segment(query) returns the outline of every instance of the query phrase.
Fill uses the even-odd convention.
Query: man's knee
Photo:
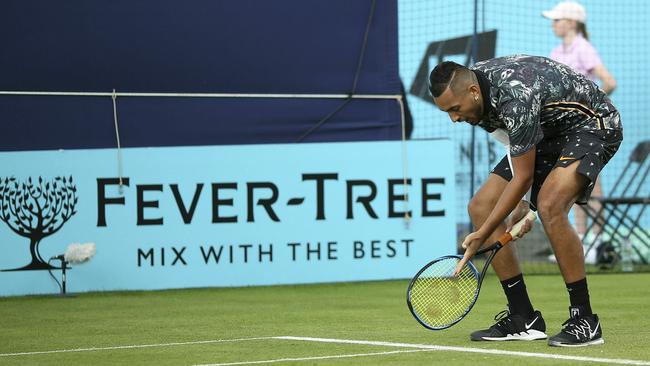
[[[495,199],[491,197],[476,195],[471,200],[468,206],[468,212],[473,221],[479,220],[483,221],[490,214],[496,203]]]
[[[545,222],[549,220],[553,217],[554,213],[553,203],[548,201],[549,200],[538,200],[537,208],[538,214],[540,218],[543,222]]]
[[[568,215],[568,210],[566,207],[567,205],[562,202],[557,198],[561,195],[549,193],[551,194],[544,194],[539,196],[537,202],[537,206],[538,214],[543,223],[552,223],[559,219],[565,219]]]

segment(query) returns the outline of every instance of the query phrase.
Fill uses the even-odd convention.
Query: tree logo
[[[66,177],[55,177],[53,181],[46,182],[39,175],[37,184],[30,176],[26,182],[19,183],[14,177],[0,179],[0,220],[4,221],[11,230],[18,235],[29,239],[29,248],[32,262],[22,267],[3,271],[42,270],[59,268],[51,265],[40,256],[39,247],[43,239],[59,231],[65,223],[76,213],[75,208],[78,201],[76,194],[76,187],[73,182],[72,176]]]

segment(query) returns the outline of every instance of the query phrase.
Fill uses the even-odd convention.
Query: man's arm
[[[532,185],[534,173],[536,150],[534,146],[530,150],[518,156],[512,157],[513,173],[513,177],[506,187],[491,213],[483,224],[477,231],[486,239],[507,217],[515,208]]]
[[[534,145],[531,149],[520,155],[512,158],[514,173],[511,181],[507,184],[505,189],[498,200],[494,208],[484,223],[477,231],[470,234],[466,237],[462,245],[466,250],[463,258],[457,267],[460,268],[479,250],[481,246],[490,235],[506,218],[515,208],[521,199],[531,186],[533,181],[535,162],[536,149]]]
[[[509,217],[506,221],[507,226],[510,227],[520,220],[527,214],[530,209],[531,189],[529,189],[516,208],[512,212]],[[494,139],[503,145],[508,161],[511,172],[514,171],[510,151],[510,144],[509,137],[507,131],[501,128],[498,128],[494,131],[489,133]]]

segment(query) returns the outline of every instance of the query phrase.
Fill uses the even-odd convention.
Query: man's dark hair
[[[437,98],[451,85],[452,91],[456,94],[462,90],[462,86],[466,85],[465,83],[472,80],[474,76],[470,70],[461,65],[451,61],[444,61],[436,66],[431,72],[429,78],[429,89],[433,97]]]

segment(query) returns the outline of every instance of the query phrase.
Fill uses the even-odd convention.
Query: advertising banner
[[[86,263],[69,265],[66,289],[70,292],[287,284],[408,278],[431,258],[456,251],[453,143],[449,139],[405,142],[371,142],[140,148],[10,152],[0,154],[0,296],[54,293],[61,291],[48,272],[61,279],[61,261],[52,258],[65,253],[71,243],[95,243],[97,253]]]

